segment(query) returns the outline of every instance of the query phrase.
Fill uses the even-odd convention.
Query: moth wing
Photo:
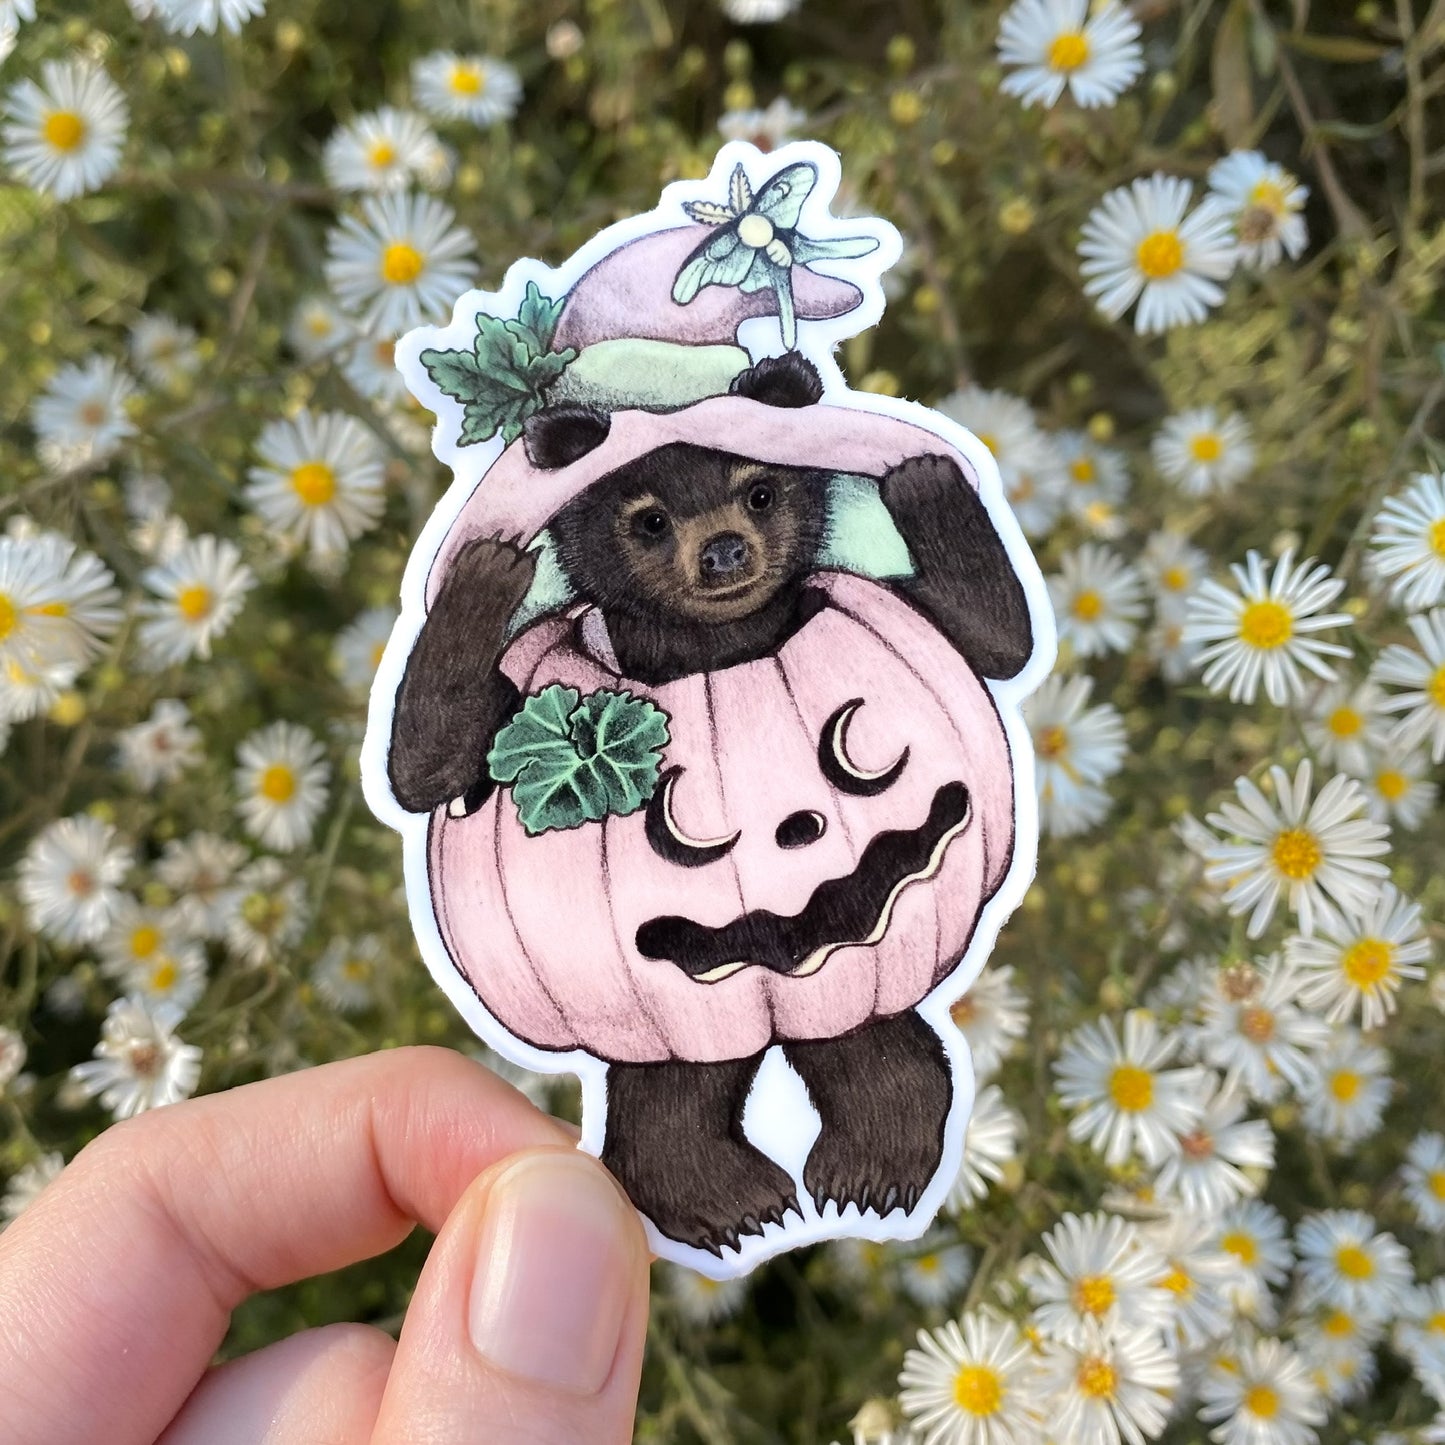
[[[765,216],[779,229],[790,229],[796,227],[804,203],[816,184],[818,177],[817,169],[812,163],[802,162],[786,167],[770,179],[754,201],[753,209]]]
[[[672,291],[673,300],[682,305],[691,301],[702,288],[709,285],[736,286],[741,284],[748,273],[756,252],[741,243],[735,232],[725,232],[708,238],[696,249],[679,270]]]

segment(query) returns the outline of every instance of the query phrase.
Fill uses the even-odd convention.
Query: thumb
[[[461,1445],[483,1439],[499,1445],[624,1445],[631,1440],[646,1323],[649,1255],[637,1214],[600,1163],[579,1150],[537,1149],[514,1155],[483,1173],[460,1199],[437,1237],[408,1310],[372,1440],[374,1445]]]

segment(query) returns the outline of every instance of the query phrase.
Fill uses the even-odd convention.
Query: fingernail
[[[585,1393],[596,1393],[608,1379],[638,1271],[635,1220],[624,1198],[595,1162],[577,1153],[537,1152],[515,1160],[492,1184],[479,1232],[477,1261],[470,1299],[469,1331],[475,1349],[496,1367],[539,1382]]]

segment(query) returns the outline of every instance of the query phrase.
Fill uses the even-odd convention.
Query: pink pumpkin
[[[983,908],[1008,869],[1013,846],[1012,768],[1005,734],[986,686],[925,617],[884,586],[841,572],[817,577],[828,602],[771,657],[653,687],[617,676],[595,615],[547,618],[515,639],[502,663],[523,694],[560,682],[586,693],[605,687],[648,698],[669,715],[670,740],[662,760],[668,836],[713,842],[684,866],[656,846],[643,811],[535,836],[525,833],[509,790],[501,788],[468,818],[436,810],[430,832],[431,887],[441,934],[456,966],[503,1027],[541,1049],[579,1049],[613,1062],[716,1061],[749,1057],[777,1041],[832,1038],[914,1006],[956,967]],[[771,941],[772,962],[764,964],[714,933],[746,915]],[[841,787],[823,772],[830,744],[846,770]],[[879,845],[855,877],[866,848]]]

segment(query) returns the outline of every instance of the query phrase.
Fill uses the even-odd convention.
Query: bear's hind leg
[[[803,1182],[820,1211],[830,1199],[842,1210],[850,1203],[885,1214],[896,1207],[911,1211],[938,1168],[943,1149],[945,1125],[952,1098],[952,1075],[943,1045],[935,1031],[914,1011],[872,1023],[845,1037],[785,1044],[785,1056],[804,1082],[823,1127],[804,1167]]]
[[[781,1223],[785,1212],[798,1209],[791,1177],[744,1139],[741,1124],[742,1109],[762,1054],[744,1060],[710,1064],[676,1062],[609,1065],[607,1077],[607,1115],[602,1158],[639,1210],[666,1236],[719,1255],[724,1246],[737,1248],[740,1235],[761,1233],[765,1222]]]

